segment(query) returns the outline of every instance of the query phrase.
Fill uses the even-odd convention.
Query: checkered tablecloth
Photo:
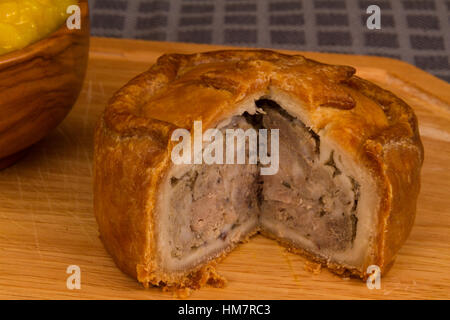
[[[92,20],[92,34],[98,36],[145,39],[151,40],[188,42],[299,50],[388,56],[409,62],[445,80],[450,82],[450,0],[89,0]],[[381,30],[369,30],[365,24],[369,16],[366,12],[368,5],[378,5],[381,9]]]

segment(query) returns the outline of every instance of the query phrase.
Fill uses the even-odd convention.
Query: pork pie
[[[94,167],[94,208],[102,241],[119,268],[146,286],[155,285],[170,288],[198,288],[205,284],[220,286],[225,282],[215,271],[215,264],[241,242],[258,232],[277,240],[291,250],[301,254],[337,273],[365,278],[368,265],[378,265],[383,273],[389,269],[397,253],[409,234],[414,221],[423,154],[416,116],[408,105],[391,93],[354,75],[353,67],[322,64],[297,55],[287,55],[265,50],[239,51],[230,50],[187,55],[173,54],[163,55],[150,69],[132,80],[114,95],[103,113],[96,129]],[[279,129],[279,171],[274,175],[260,175],[260,163],[236,165],[207,164],[175,165],[171,159],[171,152],[176,143],[170,138],[176,128],[191,130],[195,120],[202,120],[203,129],[216,128],[223,131],[228,128]]]

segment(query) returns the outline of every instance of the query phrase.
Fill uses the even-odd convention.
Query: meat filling
[[[278,173],[274,175],[260,176],[259,165],[251,164],[212,164],[192,165],[189,171],[178,177],[170,177],[171,187],[169,225],[171,256],[180,259],[198,249],[216,241],[226,241],[232,230],[252,218],[258,217],[263,221],[270,221],[272,225],[278,225],[280,230],[291,230],[312,242],[318,249],[342,251],[351,247],[356,233],[357,221],[356,212],[359,195],[359,184],[352,178],[343,174],[336,163],[334,152],[330,153],[326,161],[320,161],[320,138],[300,121],[290,115],[273,102],[268,100],[258,100],[257,105],[261,111],[255,115],[246,114],[233,118],[232,122],[221,131],[230,128],[254,128],[279,129],[279,154],[280,164]]]
[[[179,178],[172,177],[170,182],[173,190],[170,203],[172,208],[169,231],[172,236],[171,253],[173,257],[182,257],[201,246],[205,246],[218,239],[225,242],[231,230],[238,227],[245,222],[258,214],[259,174],[258,166],[254,164],[214,164],[208,165],[193,165],[192,169]],[[235,117],[230,125],[223,129],[234,128],[247,129],[251,127],[242,117]]]
[[[282,224],[283,228],[289,228],[311,241],[319,249],[341,251],[350,248],[355,235],[357,222],[356,209],[359,194],[359,186],[353,178],[344,176],[336,164],[333,150],[329,155],[328,160],[322,163],[320,161],[320,140],[317,135],[306,127],[303,123],[287,114],[277,106],[272,103],[262,102],[265,113],[262,120],[263,127],[270,129],[279,128],[280,132],[279,150],[280,154],[280,166],[278,174],[270,176],[263,176],[262,200],[261,205],[261,218],[277,223]]]

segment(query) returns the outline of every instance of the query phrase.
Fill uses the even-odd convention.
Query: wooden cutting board
[[[188,53],[223,48],[216,46],[92,38],[89,67],[83,90],[71,114],[51,135],[33,147],[21,162],[10,168],[0,172],[0,298],[53,299],[105,299],[116,298],[149,299],[173,298],[172,293],[164,293],[157,288],[146,289],[118,270],[100,242],[92,206],[92,158],[94,125],[109,97],[130,79],[150,67],[157,57],[166,52]],[[194,292],[191,297],[195,299],[359,299],[450,298],[450,85],[406,63],[385,58],[331,54],[303,53],[307,57],[334,64],[347,64],[356,67],[359,75],[395,92],[412,106],[419,118],[420,129],[425,147],[425,161],[422,173],[422,188],[418,203],[416,223],[408,240],[399,253],[394,268],[381,280],[381,290],[369,290],[364,282],[352,279],[341,279],[324,269],[317,275],[305,270],[305,259],[290,253],[273,241],[257,236],[231,253],[217,269],[229,280],[225,289],[207,288]],[[78,265],[81,270],[81,290],[69,290],[66,286],[66,270],[69,265]]]

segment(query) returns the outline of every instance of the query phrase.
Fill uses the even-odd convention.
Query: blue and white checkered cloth
[[[98,36],[145,39],[163,41],[174,41],[285,49],[387,56],[403,60],[413,64],[450,83],[450,0],[90,0],[92,24],[92,34]],[[365,24],[369,16],[366,12],[368,6],[376,4],[381,8],[381,30],[369,30]]]

